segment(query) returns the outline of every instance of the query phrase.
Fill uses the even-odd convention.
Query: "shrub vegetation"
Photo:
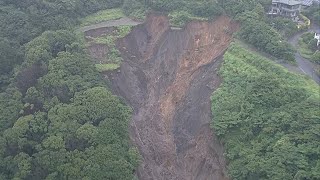
[[[223,82],[219,89],[213,93],[211,98],[213,118],[211,125],[224,143],[226,150],[226,156],[228,160],[228,172],[233,179],[268,179],[272,180],[311,179],[320,179],[319,168],[320,144],[319,140],[320,128],[320,116],[319,105],[320,99],[319,86],[312,81],[303,76],[289,72],[282,67],[264,58],[245,49],[237,44],[233,44],[229,49],[224,56],[224,63],[220,71]]]

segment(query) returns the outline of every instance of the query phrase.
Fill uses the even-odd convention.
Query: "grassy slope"
[[[109,63],[111,64],[95,64],[95,66],[98,72],[103,72],[117,69],[121,66],[118,64],[113,64]]]
[[[233,179],[295,179],[306,179],[319,178],[320,175],[317,170],[320,166],[319,156],[320,152],[320,144],[318,140],[320,132],[320,113],[318,110],[320,98],[319,86],[309,79],[303,76],[289,72],[285,69],[269,60],[245,49],[237,43],[231,46],[224,56],[224,63],[220,71],[223,81],[222,85],[212,96],[212,107],[213,117],[212,126],[225,144],[229,163],[228,168],[228,172]]]
[[[125,16],[122,11],[122,10],[117,8],[115,9],[108,9],[99,11],[82,19],[81,22],[81,26],[85,26],[94,24],[99,23],[105,21],[119,19]]]
[[[299,39],[298,46],[298,50],[302,57],[306,58],[307,59],[311,59],[313,54],[315,53],[313,51],[309,49],[308,45],[304,42],[303,43],[302,39]]]
[[[169,13],[170,23],[171,26],[176,27],[182,27],[184,26],[189,22],[193,20],[205,21],[209,19],[197,16],[191,14],[186,11],[174,11]]]

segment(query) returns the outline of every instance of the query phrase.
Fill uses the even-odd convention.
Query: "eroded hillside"
[[[132,141],[138,148],[143,159],[137,172],[139,179],[180,179],[186,180],[190,179],[217,180],[227,179],[222,147],[209,126],[211,117],[210,102],[210,94],[220,85],[220,80],[217,74],[217,70],[221,62],[221,57],[232,40],[232,34],[238,29],[238,25],[227,17],[222,16],[211,22],[203,22],[193,21],[181,30],[171,30],[167,16],[159,15],[150,15],[144,24],[134,27],[130,34],[117,42],[117,46],[121,53],[123,60],[119,71],[108,73],[106,77],[112,82],[112,87],[115,93],[123,97],[135,110],[131,121],[130,132]]]

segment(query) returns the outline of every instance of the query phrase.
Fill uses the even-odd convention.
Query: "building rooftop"
[[[320,0],[300,0],[302,5],[306,6],[310,6],[314,3],[320,3]]]
[[[279,3],[286,4],[291,6],[300,4],[306,6],[310,6],[314,3],[318,3],[319,5],[320,1],[320,0],[272,0],[272,3]]]

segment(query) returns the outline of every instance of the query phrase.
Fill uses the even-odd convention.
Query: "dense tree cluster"
[[[278,31],[277,31],[265,22],[261,21],[262,20],[256,17],[260,16],[252,11],[250,15],[249,12],[239,17],[242,27],[239,33],[240,38],[253,45],[260,50],[261,50],[278,58],[290,61],[294,61],[294,48],[280,35]]]
[[[9,74],[17,64],[23,63],[23,46],[34,38],[38,36],[45,31],[48,30],[71,29],[78,23],[79,18],[95,12],[102,9],[118,7],[122,6],[123,0],[79,0],[75,1],[55,0],[46,0],[42,1],[36,0],[20,1],[4,0],[0,0],[0,47],[1,51],[0,62],[0,89],[9,84],[10,76]]]
[[[89,0],[91,1],[83,0],[74,1],[56,0],[46,0],[42,1],[34,0],[22,1],[0,0],[0,26],[1,32],[0,36],[16,40],[22,44],[29,41],[33,38],[46,30],[55,30],[69,28],[73,26],[77,22],[79,17],[82,17],[102,9],[118,7],[122,5],[123,1],[115,0]]]
[[[172,2],[174,1],[166,0],[158,0],[151,4],[151,7],[156,10],[163,12],[181,11],[185,11],[195,16],[197,16],[207,18],[212,18],[217,15],[219,15],[222,13],[222,9],[220,5],[214,0],[200,0],[196,1],[192,0],[179,0]]]
[[[124,2],[123,9],[126,14],[130,16],[136,16],[136,14],[143,13],[147,10],[151,10],[155,11],[162,12],[169,14],[172,20],[172,25],[183,26],[187,22],[193,19],[200,19],[198,18],[211,19],[222,14],[223,10],[216,0],[196,0],[198,1],[190,0],[173,0],[175,1],[169,0],[125,0]]]
[[[313,5],[304,11],[303,13],[309,17],[307,18],[309,18],[315,23],[319,25],[320,25],[320,8],[319,4],[313,4]]]
[[[10,73],[13,68],[15,64],[21,63],[21,62],[23,59],[23,55],[22,51],[20,47],[16,42],[8,40],[7,38],[1,38],[0,36],[0,50],[1,48],[0,55],[0,76],[7,75]],[[1,83],[0,86],[1,88]]]
[[[76,38],[69,31],[51,31],[44,33],[26,45],[26,59],[18,69],[14,80],[4,92],[0,94],[0,124],[0,178],[5,179],[132,179],[132,173],[138,162],[138,156],[136,150],[129,147],[127,131],[131,110],[122,103],[106,89],[104,84],[86,54],[77,45]]]
[[[151,9],[156,11],[169,13],[175,11],[182,11],[182,10],[192,14],[196,16],[204,17],[208,17],[209,18],[221,13],[222,11],[221,6],[214,0],[196,0],[198,1],[190,0],[177,0],[173,1],[169,0],[125,0],[124,3],[124,8],[125,12],[129,12],[133,11],[138,8],[144,8],[146,9],[151,8]]]
[[[8,14],[18,17],[11,22],[9,18],[0,20],[1,32],[0,45],[1,49],[0,64],[1,85],[0,100],[0,179],[53,179],[120,179],[129,180],[133,179],[133,173],[139,162],[139,156],[137,150],[129,145],[128,124],[132,110],[110,92],[85,51],[83,45],[73,31],[67,30],[57,30],[45,31],[40,36],[34,37],[41,32],[41,28],[52,29],[44,24],[36,26],[30,12],[23,12],[27,7],[36,5],[23,1],[12,4],[8,1],[0,1],[7,6],[1,6],[0,17]],[[62,13],[71,13],[64,4],[60,8],[59,3],[67,3],[70,9],[78,1],[34,1],[49,7],[42,7],[38,10],[51,14],[50,9],[55,10],[58,16]],[[77,21],[76,17],[70,16],[71,21]],[[50,19],[45,18],[48,24]],[[11,11],[2,12],[3,9]],[[65,19],[69,17],[62,15]]]
[[[295,22],[294,23],[291,19],[283,17],[272,17],[267,19],[268,24],[269,24],[279,32],[280,32],[282,36],[286,37],[290,37],[292,36],[300,30]]]
[[[1,154],[1,162],[0,166],[1,172],[0,177],[7,179],[95,179],[132,179],[132,173],[138,162],[137,153],[135,149],[129,148],[128,143],[127,123],[130,116],[130,109],[122,104],[117,97],[113,96],[110,92],[103,87],[95,87],[75,94],[75,95],[69,104],[59,102],[59,99],[55,97],[43,107],[50,110],[38,111],[29,115],[30,111],[22,112],[24,115],[17,119],[14,123],[12,127],[5,130],[0,138],[1,142],[0,150]],[[24,102],[29,103],[32,107],[31,101],[35,98],[41,98],[40,96],[32,97],[32,92],[31,95],[25,97]]]
[[[285,41],[281,35],[277,30],[282,31],[287,27],[279,27],[277,21],[271,26],[268,22],[267,18],[265,16],[265,8],[270,6],[271,2],[268,0],[258,0],[260,1],[252,0],[246,0],[242,1],[232,0],[227,1],[221,0],[221,2],[227,14],[231,16],[235,17],[235,19],[240,21],[242,27],[239,33],[240,38],[244,40],[248,43],[258,48],[258,49],[270,54],[278,58],[290,61],[294,61],[294,52],[293,47]],[[276,30],[272,26],[275,26]],[[291,22],[289,25],[292,26]]]
[[[224,143],[227,151],[226,156],[229,162],[228,169],[230,176],[234,179],[260,179],[285,180],[300,179],[311,180],[320,178],[320,148],[319,136],[320,134],[319,87],[313,82],[300,75],[296,75],[273,63],[260,56],[246,50],[237,44],[233,44],[224,56],[224,63],[220,71],[221,75],[224,80],[220,88],[212,95],[212,105],[213,117],[212,126],[220,137]]]

